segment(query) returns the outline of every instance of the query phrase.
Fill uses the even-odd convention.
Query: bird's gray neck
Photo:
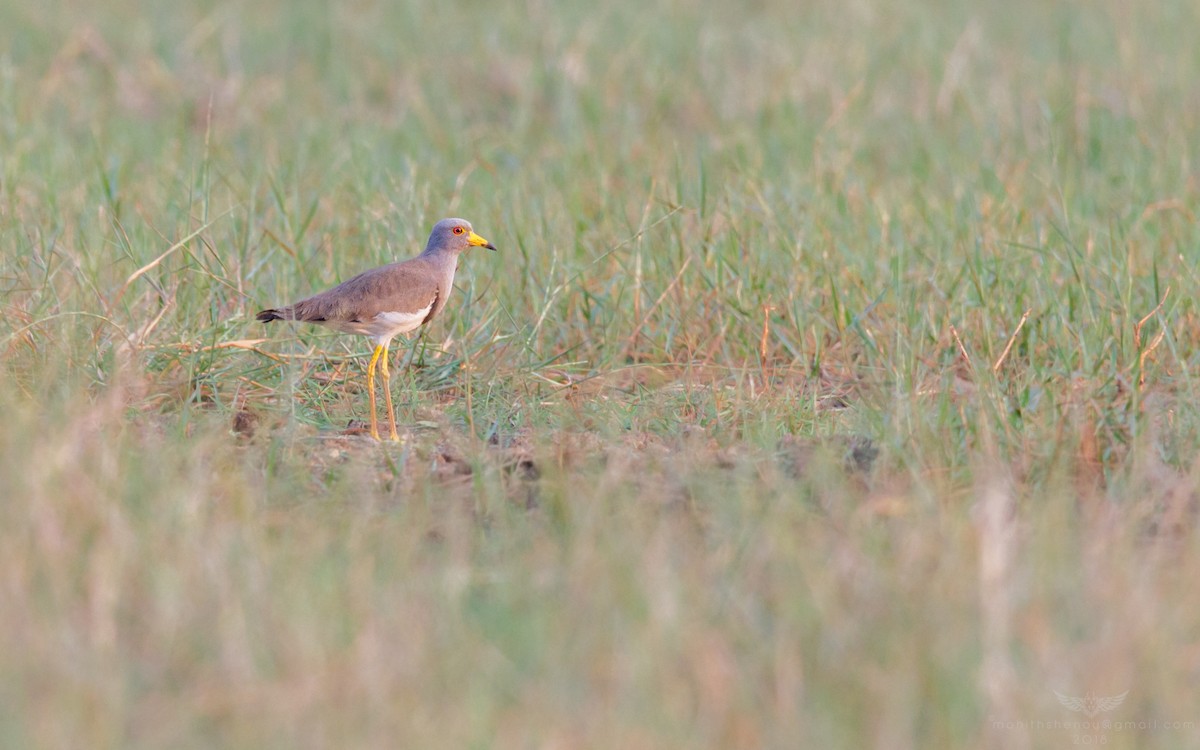
[[[442,265],[455,265],[457,261],[457,253],[435,246],[427,245],[420,256]]]

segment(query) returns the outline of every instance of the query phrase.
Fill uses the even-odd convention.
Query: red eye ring
[[[456,226],[452,230],[454,234],[459,235],[463,234],[465,230],[464,229],[464,228],[460,226]]]

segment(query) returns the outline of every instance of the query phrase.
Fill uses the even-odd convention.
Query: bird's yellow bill
[[[472,231],[469,235],[467,239],[468,244],[472,246],[480,246],[485,247],[494,251],[497,249],[494,245],[484,238]]]

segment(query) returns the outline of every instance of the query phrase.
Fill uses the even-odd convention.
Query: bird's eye
[[[454,234],[459,235],[463,234],[465,230],[464,229],[464,228],[460,226],[456,226],[452,230]]]

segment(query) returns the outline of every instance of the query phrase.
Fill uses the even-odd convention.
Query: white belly
[[[395,312],[383,312],[378,314],[372,319],[364,321],[347,321],[339,323],[334,327],[341,332],[365,335],[371,338],[376,345],[386,345],[394,336],[411,331],[419,327],[429,314],[432,308],[432,304],[422,309],[411,313]]]

